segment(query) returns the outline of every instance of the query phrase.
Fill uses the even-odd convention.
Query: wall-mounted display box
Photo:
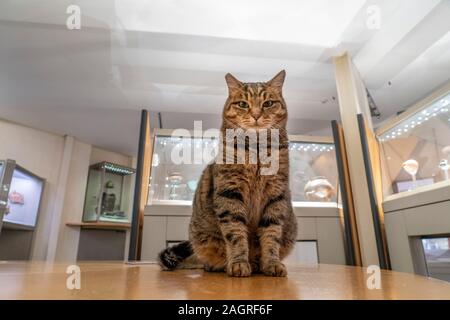
[[[135,169],[108,162],[101,162],[90,166],[84,206],[83,222],[116,222],[125,223],[130,221],[130,212],[126,212],[129,207],[129,204],[132,200],[130,190],[131,189],[132,177],[135,173]]]
[[[30,258],[32,245],[36,228],[39,218],[39,211],[45,183],[45,180],[31,172],[20,166],[13,160],[0,160],[0,260],[27,260]]]
[[[213,160],[218,151],[218,136],[213,133],[203,132],[197,136],[189,132],[175,135],[173,130],[159,129],[154,133],[151,178],[147,206],[145,210],[142,255],[142,260],[155,260],[158,252],[172,243],[188,239],[188,227],[192,210],[191,204],[201,173],[208,163]],[[299,250],[294,250],[293,255],[299,257],[302,262],[319,261],[323,263],[332,263],[345,264],[345,257],[341,225],[339,220],[340,208],[338,201],[338,174],[333,141],[331,137],[290,136],[290,182],[294,211],[299,222],[298,239]],[[302,256],[302,252],[310,252],[312,256]],[[189,164],[181,159],[190,159]]]
[[[429,252],[433,251],[434,242],[426,239],[440,238],[450,234],[450,182],[449,178],[450,160],[450,83],[386,123],[376,130],[376,134],[379,144],[383,194],[383,205],[386,233],[392,266],[394,270],[419,273],[425,275],[432,275],[426,261],[430,257]],[[440,270],[446,269],[447,279],[450,279],[450,259],[445,266],[440,259]],[[441,253],[449,255],[450,251],[444,252],[442,242],[448,246],[448,242],[444,240],[439,242]]]
[[[38,219],[39,209],[45,182],[46,181],[12,161],[0,161],[0,185],[7,196],[1,200],[0,206],[3,206],[3,228],[17,228],[31,230],[35,229]]]

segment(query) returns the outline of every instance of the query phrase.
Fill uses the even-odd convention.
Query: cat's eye
[[[268,100],[263,103],[263,108],[269,108],[273,106],[275,102],[272,100]]]
[[[248,103],[244,101],[239,101],[238,103],[237,101],[237,105],[241,108],[245,108],[245,109],[249,107]]]

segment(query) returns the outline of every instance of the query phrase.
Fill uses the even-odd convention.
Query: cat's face
[[[285,71],[283,70],[276,75],[273,79],[267,82],[257,83],[242,83],[230,74],[225,75],[229,91],[229,95],[224,108],[223,119],[225,128],[262,129],[280,129],[285,128],[287,120],[287,110],[285,102],[282,95],[282,88],[285,77]]]

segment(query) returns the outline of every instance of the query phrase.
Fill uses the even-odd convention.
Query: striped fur
[[[173,246],[167,248],[159,253],[159,262],[162,268],[166,270],[172,270],[176,268],[181,263],[193,254],[193,250],[190,241],[184,241]]]
[[[283,70],[267,83],[242,83],[228,73],[226,77],[229,90],[229,96],[224,107],[222,129],[223,133],[227,129],[278,129],[280,133],[279,156],[279,171],[273,175],[261,175],[260,170],[264,165],[259,162],[255,164],[220,164],[216,162],[208,165],[200,179],[193,203],[193,212],[189,228],[190,246],[183,244],[179,251],[177,247],[167,249],[160,254],[161,264],[168,269],[175,269],[190,251],[185,249],[191,247],[196,257],[205,267],[206,271],[226,271],[230,276],[245,277],[257,272],[272,276],[284,276],[288,273],[281,261],[291,250],[295,242],[297,227],[291,204],[289,185],[289,162],[288,139],[286,131],[287,109],[281,93],[285,75]]]

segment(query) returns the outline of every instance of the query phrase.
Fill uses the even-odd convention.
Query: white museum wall
[[[20,165],[30,171],[46,180],[38,221],[35,233],[35,239],[31,254],[33,258],[42,260],[46,258],[49,237],[51,226],[52,214],[57,195],[57,188],[64,145],[64,137],[48,133],[12,123],[0,120],[0,158],[5,159],[14,159]]]
[[[18,124],[0,120],[0,159],[13,159],[21,166],[46,180],[44,191],[31,254],[33,260],[55,260],[74,261],[77,255],[79,232],[79,228],[67,227],[66,222],[81,222],[89,165],[101,161],[107,161],[129,166],[133,165],[133,158],[125,155],[94,147],[89,144],[78,141],[72,137],[58,135],[31,128]]]
[[[106,150],[101,148],[95,147],[93,147],[91,152],[90,159],[90,163],[91,165],[99,162],[106,161],[125,166],[131,167],[132,163],[132,157],[118,153]],[[138,143],[138,141],[136,141],[136,146]]]

